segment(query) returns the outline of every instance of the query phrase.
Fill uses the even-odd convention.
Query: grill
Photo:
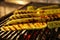
[[[8,31],[6,32],[0,31],[0,38],[7,40],[60,40],[60,35],[59,37],[60,33],[60,29],[58,28],[56,32],[56,29],[51,29],[53,30],[47,29],[35,30],[25,30],[13,31]]]
[[[0,31],[0,39],[3,40],[60,40],[60,28],[50,29],[46,28],[44,29],[39,29],[35,30],[37,29],[33,30],[35,29],[31,30],[24,30],[12,31],[5,31],[7,32]],[[31,6],[32,5],[38,7],[36,8],[49,5],[54,5],[56,4],[51,4],[39,3],[31,3],[33,2],[30,3],[20,9],[26,9],[27,6]],[[3,17],[2,17],[0,21],[2,21],[0,23],[0,27],[2,27],[5,23],[8,19],[9,21],[9,17],[14,14],[12,14],[13,12],[9,14]],[[19,8],[18,10],[20,10]]]

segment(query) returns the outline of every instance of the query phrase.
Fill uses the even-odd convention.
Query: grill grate
[[[20,31],[7,31],[7,32],[0,31],[0,38],[2,38],[1,40],[60,40],[60,36],[59,35],[60,35],[60,28],[57,29],[48,29],[47,27],[46,29],[41,29],[41,30],[20,30]],[[25,6],[23,8],[20,9],[26,9],[27,6],[32,6],[33,5],[33,6],[36,6],[37,8],[43,6],[51,5],[51,4],[42,4],[42,3],[31,3]],[[12,14],[12,13],[5,17],[4,15],[3,19],[1,19],[0,23],[1,24],[0,27],[2,27],[8,19],[9,16],[11,16]],[[54,31],[57,30],[57,31]],[[40,4],[41,4],[41,5]],[[3,21],[2,20],[3,20]],[[1,21],[2,21],[2,22]]]
[[[47,29],[35,30],[26,30],[14,31],[8,31],[6,32],[0,31],[0,37],[3,38],[4,38],[8,40],[8,39],[11,40],[55,40],[59,39],[60,40],[59,34],[60,36],[60,30],[59,32],[60,28],[56,29],[58,30],[56,33],[55,29],[50,30],[52,29]]]

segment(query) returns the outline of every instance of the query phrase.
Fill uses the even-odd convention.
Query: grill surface
[[[51,29],[47,29],[37,30],[25,30],[15,31],[11,31],[7,32],[9,31],[6,32],[0,31],[0,37],[4,39],[4,38],[8,40],[8,39],[11,40],[58,40],[56,39],[60,40],[59,34],[60,36],[60,32],[59,29],[60,31],[59,27],[57,30],[59,31],[54,30],[56,29],[49,30]]]
[[[59,35],[60,35],[60,28],[57,29],[48,29],[47,27],[46,29],[41,29],[41,30],[19,30],[19,31],[7,31],[7,32],[0,31],[0,38],[1,38],[1,40],[60,40],[60,36]],[[37,8],[42,6],[52,5],[52,4],[44,4],[44,3],[31,3],[27,5],[20,9],[26,9],[26,7],[31,5],[36,6]],[[10,14],[4,17],[2,17],[3,19],[2,18],[0,23],[0,27],[4,25],[5,22],[7,21],[9,16],[11,16],[12,15],[12,13],[9,14]],[[4,20],[3,19],[4,19]],[[2,21],[3,20],[3,21]]]

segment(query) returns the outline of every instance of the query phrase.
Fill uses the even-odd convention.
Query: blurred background
[[[60,3],[60,0],[0,0],[0,17],[1,17],[17,9],[18,8],[20,8],[25,5],[32,1],[32,2],[36,2],[49,3]]]

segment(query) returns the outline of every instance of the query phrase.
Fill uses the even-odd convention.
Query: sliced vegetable
[[[53,22],[49,22],[47,23],[48,27],[48,28],[53,29],[51,28],[56,28],[60,27],[60,21],[51,21]]]

